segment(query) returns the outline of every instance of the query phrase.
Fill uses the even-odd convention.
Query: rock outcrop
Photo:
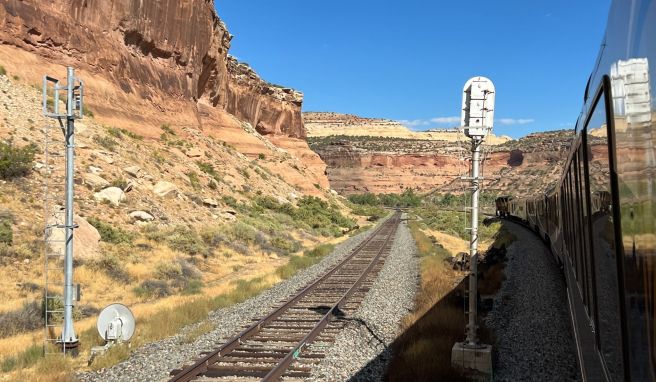
[[[128,129],[147,138],[158,139],[162,132],[160,125],[170,126],[175,131],[192,127],[231,145],[252,159],[271,152],[270,138],[281,137],[280,142],[291,144],[280,148],[297,151],[300,145],[305,154],[296,157],[314,155],[304,142],[306,135],[301,114],[303,94],[295,90],[268,83],[262,79],[246,64],[240,63],[228,54],[232,36],[216,13],[213,0],[168,0],[146,2],[134,0],[110,0],[106,1],[66,0],[51,2],[32,0],[7,0],[0,3],[0,62],[9,72],[18,74],[28,83],[39,84],[45,72],[63,78],[65,65],[73,66],[78,76],[87,84],[86,105],[93,113],[96,120],[104,124]],[[321,172],[312,175],[291,177],[303,181],[294,185],[305,192],[317,194],[314,184],[328,184],[325,175]],[[242,127],[248,122],[257,136]],[[197,152],[189,151],[190,158],[199,157]]]
[[[463,138],[457,141],[426,139],[417,139],[382,136],[356,135],[354,131],[352,135],[316,136],[310,135],[309,140],[314,151],[319,154],[327,166],[327,173],[331,187],[341,193],[397,193],[409,188],[423,192],[462,192],[466,184],[458,179],[469,174],[469,162],[463,159],[468,158],[468,142]],[[544,189],[558,180],[567,155],[572,131],[558,131],[533,134],[519,140],[514,140],[498,145],[485,145],[484,186],[489,192],[519,196],[528,195]],[[591,142],[594,153],[596,144],[604,142]]]

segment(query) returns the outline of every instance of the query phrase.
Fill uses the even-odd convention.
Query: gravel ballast
[[[495,332],[496,340],[494,346],[498,356],[494,372],[494,381],[565,381],[580,380],[577,367],[575,342],[570,320],[565,280],[551,253],[539,238],[527,229],[515,223],[505,222],[506,227],[518,238],[507,249],[506,280],[494,300],[493,309],[486,318],[486,326]]]
[[[286,298],[315,279],[328,268],[350,253],[352,249],[369,235],[370,230],[355,236],[336,246],[335,250],[319,263],[278,284],[259,295],[242,303],[210,313],[209,318],[216,326],[214,330],[199,337],[196,341],[187,344],[183,343],[187,333],[200,324],[191,325],[183,329],[178,335],[143,346],[132,353],[128,360],[109,368],[93,372],[79,373],[76,378],[81,381],[159,381],[167,379],[170,371],[199,358],[201,352],[213,350],[217,345],[243,330],[243,326],[249,319],[263,316],[270,312],[277,302]],[[376,333],[380,333],[387,343],[391,342],[396,325],[411,306],[417,281],[417,263],[409,260],[414,254],[396,256],[400,252],[408,252],[409,243],[415,248],[404,222],[397,235],[397,240],[378,281],[374,285],[369,296],[365,300],[358,313],[363,312],[362,317]],[[364,363],[378,354],[384,347],[373,344],[377,351],[362,350],[366,353],[356,357],[352,354],[350,358],[362,359]],[[389,284],[386,290],[381,290],[380,279],[386,279]],[[399,290],[393,296],[389,297],[393,290]],[[394,319],[382,318],[388,314]],[[355,365],[348,370],[358,370]]]
[[[406,222],[402,221],[396,234],[394,245],[377,279],[355,314],[348,318],[348,323],[336,338],[335,342],[328,351],[324,360],[313,369],[312,381],[374,381],[381,380],[391,355],[388,347],[397,336],[401,319],[413,309],[414,298],[419,282],[419,262],[416,247]]]

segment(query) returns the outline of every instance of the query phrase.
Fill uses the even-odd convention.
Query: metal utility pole
[[[59,80],[48,76],[44,76],[43,87],[43,112],[46,117],[57,119],[64,135],[66,164],[65,169],[65,220],[63,226],[60,221],[47,225],[51,229],[64,229],[64,242],[65,248],[63,261],[64,283],[63,297],[64,302],[62,331],[56,342],[61,346],[64,352],[77,348],[79,342],[73,326],[73,311],[76,289],[73,283],[73,243],[74,231],[77,227],[74,222],[74,177],[75,119],[81,119],[83,115],[83,82],[74,76],[74,71],[72,67],[67,67],[67,81],[65,85],[60,85]],[[64,114],[59,113],[59,92],[66,90],[66,110]],[[51,107],[49,103],[48,89],[52,89],[53,98]],[[46,281],[46,300],[48,299],[48,285]],[[48,316],[49,307],[46,301],[46,315]],[[54,256],[46,253],[46,265],[50,256]]]
[[[494,114],[495,89],[492,82],[484,77],[475,77],[468,80],[463,89],[461,124],[464,134],[471,139],[472,163],[470,180],[472,193],[471,209],[470,244],[470,263],[467,336],[465,343],[457,343],[452,350],[452,363],[465,368],[486,372],[491,372],[491,347],[479,343],[477,336],[477,327],[478,251],[478,220],[479,200],[482,177],[480,172],[482,143],[493,128]]]

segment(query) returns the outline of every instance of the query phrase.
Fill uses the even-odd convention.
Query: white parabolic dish
[[[97,321],[97,328],[100,335],[104,340],[113,339],[119,339],[119,338],[108,338],[108,333],[112,333],[117,327],[121,331],[120,335],[120,341],[127,341],[134,335],[136,324],[134,316],[128,307],[122,304],[115,303],[106,307],[101,311]]]

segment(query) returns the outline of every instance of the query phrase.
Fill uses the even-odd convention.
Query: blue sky
[[[481,75],[490,78],[496,86],[496,114],[495,133],[519,137],[535,131],[571,128],[579,114],[585,84],[594,64],[605,29],[610,0],[532,0],[479,0],[457,1],[419,0],[398,1],[320,0],[215,0],[218,13],[234,36],[230,53],[250,65],[266,80],[305,92],[304,111],[330,111],[405,121],[408,126],[417,130],[458,125],[463,84],[472,76]]]

